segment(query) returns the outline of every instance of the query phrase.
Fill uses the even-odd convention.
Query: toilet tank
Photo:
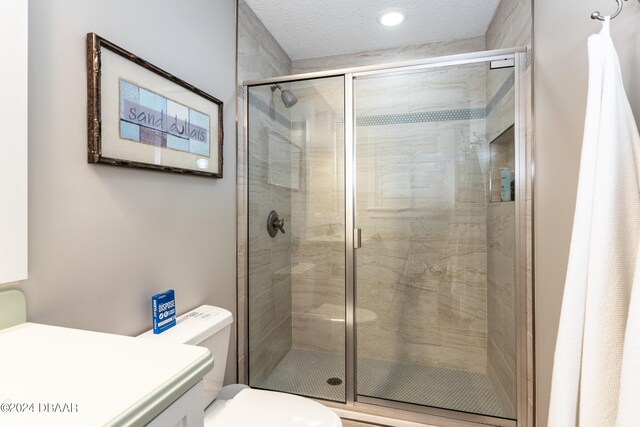
[[[177,325],[159,334],[155,334],[150,330],[139,336],[140,338],[184,344],[196,345],[208,348],[214,358],[214,367],[204,378],[204,394],[203,409],[207,407],[218,395],[223,385],[228,350],[231,325],[233,320],[230,312],[222,308],[207,305],[203,305],[177,318]]]

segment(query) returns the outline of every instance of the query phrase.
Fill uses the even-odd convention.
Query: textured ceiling
[[[496,10],[499,0],[245,0],[293,60],[335,55],[433,42],[466,38],[484,35]],[[405,9],[407,17],[404,23],[395,27],[385,27],[377,23],[378,12],[392,8]]]

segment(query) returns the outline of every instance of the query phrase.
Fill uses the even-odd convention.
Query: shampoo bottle
[[[511,191],[510,187],[511,179],[511,171],[507,168],[501,168],[501,197],[500,195],[501,201],[510,201]]]
[[[510,180],[511,178],[510,185],[510,200],[513,201],[515,200],[515,170],[511,170],[511,175]]]

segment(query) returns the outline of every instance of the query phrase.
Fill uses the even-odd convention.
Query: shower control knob
[[[284,226],[285,220],[279,217],[278,213],[275,211],[271,211],[268,216],[267,223],[267,231],[271,237],[275,237],[279,231],[284,234],[285,232]]]

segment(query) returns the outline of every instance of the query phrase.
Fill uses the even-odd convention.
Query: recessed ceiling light
[[[378,15],[378,21],[381,25],[388,26],[395,26],[401,24],[405,19],[405,14],[403,10],[397,9],[389,9],[382,12]]]

